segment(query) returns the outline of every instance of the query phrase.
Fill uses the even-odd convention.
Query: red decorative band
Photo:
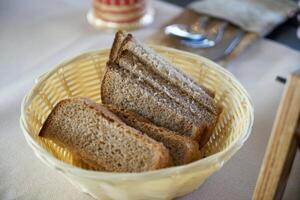
[[[94,0],[97,1],[99,3],[107,5],[113,5],[120,6],[133,5],[139,3],[145,3],[145,0]]]
[[[129,23],[137,21],[144,16],[145,12],[141,13],[140,15],[132,17],[132,18],[121,20],[109,19],[98,13],[94,13],[96,17],[100,18],[102,20],[107,22],[120,23],[120,24],[125,23]]]
[[[142,12],[140,11],[145,10],[145,6],[146,8],[145,4],[142,4],[138,7],[133,8],[126,10],[110,10],[104,9],[95,5],[94,7],[94,11],[95,10],[98,12],[104,13],[119,14],[128,14],[136,12]]]

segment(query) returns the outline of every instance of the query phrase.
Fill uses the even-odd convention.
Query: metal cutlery
[[[231,54],[234,49],[235,49],[242,39],[246,32],[240,29],[233,35],[233,36],[228,39],[225,39],[216,46],[215,47],[210,49],[207,51],[203,51],[203,55],[202,53],[201,55],[206,57],[212,60],[217,61],[218,61],[224,58],[230,54]]]
[[[200,33],[196,33],[192,32],[189,31],[189,27],[185,25],[181,24],[174,24],[167,26],[164,30],[167,35],[171,35],[179,38],[180,39],[198,40],[202,40],[206,39],[206,36]]]
[[[222,23],[219,27],[216,33],[208,33],[206,30],[207,24],[209,20],[209,18],[205,16],[205,17],[200,18],[199,23],[195,25],[189,26],[182,24],[173,24],[168,26],[164,29],[165,33],[165,34],[170,35],[182,40],[182,44],[193,48],[209,48],[214,46],[219,42],[222,40],[225,30],[228,24],[227,22]]]
[[[201,55],[206,57],[212,60],[217,61],[222,59],[230,54],[240,42],[246,33],[242,30],[238,28],[234,32],[234,34],[227,34],[235,30],[231,28],[231,30],[225,35],[229,23],[227,22],[220,23],[213,32],[207,30],[207,25],[210,19],[209,17],[205,16],[199,19],[199,22],[189,26],[182,24],[174,24],[167,26],[164,30],[165,34],[172,36],[178,39],[179,44],[181,44],[187,48],[183,49],[189,48],[192,49]]]
[[[206,37],[205,39],[201,40],[182,40],[181,42],[182,44],[192,48],[210,48],[216,46],[223,38],[225,31],[225,30],[228,25],[228,24],[226,21],[219,26],[216,34],[214,35],[216,36],[211,36],[211,35]]]
[[[207,37],[205,33],[203,32],[201,32],[201,30],[205,30],[208,22],[209,18],[205,16],[205,17],[200,18],[199,23],[190,26],[183,24],[173,24],[166,27],[165,26],[164,32],[165,30],[165,34],[170,35],[176,37],[180,39],[191,40],[196,40],[200,41],[206,39]]]

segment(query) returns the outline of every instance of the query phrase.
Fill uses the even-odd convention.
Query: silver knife
[[[214,47],[201,52],[200,54],[203,56],[215,61],[218,61],[229,55],[235,48],[239,43],[245,34],[245,31],[244,31],[240,29],[233,35],[235,36],[228,38],[230,39],[223,39],[219,44]]]

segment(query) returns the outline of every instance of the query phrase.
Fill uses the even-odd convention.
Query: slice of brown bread
[[[189,85],[185,85],[186,89],[182,86],[181,81],[189,82],[189,78],[184,75],[178,75],[179,71],[169,63],[167,63],[168,67],[164,67],[166,61],[160,61],[161,58],[151,51],[145,51],[144,55],[135,53],[136,49],[133,47],[127,48],[123,47],[131,43],[136,43],[130,35],[125,36],[122,32],[122,38],[119,38],[116,46],[120,49],[112,49],[111,52],[118,52],[116,58],[116,53],[114,53],[114,60],[110,60],[107,65],[107,70],[102,82],[101,91],[101,96],[103,104],[112,104],[119,108],[133,111],[146,118],[155,124],[183,134],[191,137],[200,142],[200,148],[207,142],[217,121],[219,112],[218,107],[212,98],[202,89],[198,88],[202,93],[194,92],[192,95]],[[151,59],[153,57],[157,65],[145,62],[145,60]],[[170,79],[166,75],[166,71],[170,72]],[[174,77],[171,73],[176,72]],[[144,56],[149,53],[151,56]],[[204,94],[203,98],[199,97]]]
[[[115,36],[109,57],[109,61],[110,63],[114,63],[118,62],[118,58],[123,51],[127,47],[122,47],[127,45],[127,46],[131,47],[132,45],[131,43],[137,44],[139,47],[144,49],[144,51],[149,51],[145,53],[147,54],[152,53],[154,52],[150,49],[148,49],[133,38],[132,35],[131,35],[124,31],[120,30],[121,31],[116,32]],[[191,79],[183,74],[183,79],[187,79],[188,82],[192,82],[192,84],[196,84],[199,87],[210,96],[213,98],[214,98],[215,94],[215,92],[201,85],[197,84]],[[167,67],[167,71],[168,71],[170,67]],[[179,73],[182,73],[179,71],[178,69]],[[158,59],[160,59],[159,56]],[[175,70],[177,70],[176,67]],[[197,90],[199,89],[197,88],[196,88]],[[131,49],[133,48],[128,48]]]
[[[128,125],[142,132],[155,140],[163,143],[169,150],[171,156],[175,165],[181,165],[189,163],[196,160],[200,159],[201,155],[198,143],[190,138],[185,136],[181,136],[176,133],[169,130],[165,128],[156,126],[148,120],[137,114],[133,112],[127,111],[123,109],[118,109],[111,105],[107,105],[108,109],[110,110],[115,114],[124,122]]]
[[[113,43],[109,57],[110,62],[114,62],[117,58],[119,50],[121,47],[122,43],[128,34],[124,31],[120,31],[116,32],[115,38],[113,42]]]
[[[85,98],[73,98],[64,100],[57,104],[48,117],[40,131],[39,136],[49,139],[69,149],[74,153],[82,158],[85,162],[90,163],[93,167],[97,166],[101,169],[114,172],[139,172],[158,169],[169,166],[171,158],[168,151],[164,145],[150,138],[146,135],[122,122],[119,118],[106,108]]]
[[[137,57],[148,67],[160,74],[164,78],[178,87],[183,90],[186,91],[201,104],[205,107],[211,112],[215,114],[219,114],[220,112],[218,105],[214,101],[212,97],[214,97],[214,93],[208,89],[198,84],[192,79],[181,71],[175,67],[168,61],[154,52],[154,51],[141,43],[137,40],[130,34],[123,31],[121,31],[116,34],[116,36],[122,34],[122,38],[120,37],[115,37],[120,45],[119,44],[115,50],[112,46],[113,52],[117,52],[117,58],[115,58],[114,62],[118,63],[118,58],[120,58],[125,50],[129,51],[131,53]]]
[[[190,114],[192,118],[200,116],[205,116],[203,123],[207,122],[207,126],[212,126],[209,124],[213,124],[215,120],[215,115],[207,110],[206,108],[193,98],[189,94],[187,91],[178,89],[178,86],[161,77],[160,74],[154,71],[150,68],[141,62],[139,58],[129,52],[129,51],[125,50],[119,58],[118,63],[121,67],[127,70],[131,73],[142,79],[154,88],[154,89],[163,93],[170,99],[175,102],[183,108],[185,112]]]
[[[134,112],[149,120],[156,125],[164,127],[177,132],[180,134],[189,136],[197,140],[200,138],[206,127],[206,121],[202,118],[194,118],[184,109],[178,104],[167,96],[165,93],[158,91],[142,79],[122,68],[116,65],[108,65],[101,86],[101,98],[103,104],[111,104],[119,109],[123,109]]]

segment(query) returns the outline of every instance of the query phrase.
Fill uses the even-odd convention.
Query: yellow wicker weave
[[[253,119],[253,109],[248,94],[234,77],[229,72],[207,59],[196,55],[164,47],[152,46],[157,52],[168,59],[183,71],[208,88],[216,92],[216,100],[224,108],[213,134],[203,151],[207,157],[187,165],[141,173],[115,173],[92,171],[88,166],[65,149],[48,140],[38,137],[37,135],[44,121],[57,102],[68,97],[81,96],[90,98],[100,103],[100,84],[109,52],[108,49],[86,53],[61,64],[38,79],[30,93],[24,98],[20,122],[26,139],[38,157],[49,166],[61,172],[76,186],[98,199],[169,199],[183,195],[199,187],[207,177],[220,168],[243,144],[249,135],[252,127]]]

